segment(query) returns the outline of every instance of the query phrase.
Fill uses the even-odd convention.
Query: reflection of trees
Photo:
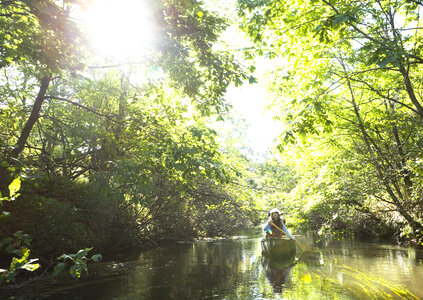
[[[189,249],[180,247],[172,249],[172,252],[162,256],[158,255],[154,259],[152,267],[155,272],[152,273],[150,294],[152,299],[201,299],[208,296],[219,295],[225,294],[233,289],[237,282],[241,280],[243,275],[241,269],[243,262],[242,247],[237,243],[228,242],[216,243],[205,243],[199,242],[194,244]]]
[[[258,245],[256,241],[244,240],[242,241],[227,241],[207,243],[203,242],[197,242],[193,244],[175,244],[141,253],[138,261],[131,261],[123,263],[108,264],[107,269],[100,271],[102,275],[100,280],[95,280],[87,285],[63,292],[64,298],[69,296],[80,295],[88,299],[98,298],[103,299],[202,299],[214,297],[229,299],[244,299],[250,297],[254,288],[251,283],[259,280],[260,270],[260,259],[252,249]]]
[[[285,299],[321,299],[348,298],[359,299],[364,297],[367,290],[377,299],[383,299],[382,293],[393,295],[394,289],[409,297],[411,292],[392,280],[393,274],[387,279],[379,272],[396,260],[410,259],[421,259],[422,252],[383,246],[372,246],[356,244],[354,248],[342,247],[304,253],[296,260],[275,260],[260,256],[260,245],[257,239],[241,239],[234,241],[197,242],[193,244],[175,244],[141,253],[137,261],[100,263],[91,267],[89,277],[84,279],[79,286],[73,284],[71,288],[65,290],[63,286],[55,288],[51,287],[48,293],[63,298],[110,299],[205,299],[209,298],[233,300],[238,299],[277,298],[282,294]],[[391,266],[390,270],[396,270],[400,274],[404,272],[401,268],[411,268],[410,272],[421,275],[421,266],[405,264],[400,268]],[[415,278],[408,286],[421,286],[421,279]]]
[[[416,262],[423,262],[423,250],[415,250],[415,258]]]

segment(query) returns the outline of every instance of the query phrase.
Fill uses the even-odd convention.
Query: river
[[[390,299],[423,299],[423,251],[412,248],[404,248],[381,243],[366,243],[349,240],[337,241],[327,246],[315,247],[312,253],[297,251],[297,257],[291,264],[274,261],[262,257],[260,243],[262,234],[259,229],[242,232],[227,239],[200,241],[192,243],[175,243],[152,250],[127,254],[114,261],[107,261],[89,265],[89,275],[77,281],[63,279],[54,283],[42,283],[16,291],[11,295],[16,299]]]

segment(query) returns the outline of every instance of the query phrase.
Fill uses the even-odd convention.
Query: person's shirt
[[[286,227],[281,217],[280,219],[282,226],[281,228],[285,234],[289,236],[290,238],[295,240],[295,238],[294,238]],[[269,218],[263,229],[266,233],[267,232],[270,230],[271,233],[272,229],[271,231],[271,224],[269,223],[273,220],[270,218]],[[277,228],[276,230],[278,230]]]

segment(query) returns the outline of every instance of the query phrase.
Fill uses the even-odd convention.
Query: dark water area
[[[127,254],[118,260],[89,265],[89,275],[77,281],[64,279],[55,283],[41,283],[10,293],[0,292],[0,299],[200,299],[423,299],[423,251],[412,248],[403,248],[386,244],[355,242],[351,240],[339,241],[320,248],[315,247],[312,253],[305,253],[298,249],[296,257],[289,261],[269,259],[262,255],[260,243],[262,232],[258,229],[239,233],[231,238],[190,243],[178,243],[143,252]]]

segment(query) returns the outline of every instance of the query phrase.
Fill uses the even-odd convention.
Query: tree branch
[[[41,85],[38,94],[36,98],[30,115],[22,131],[17,143],[17,147],[13,151],[13,157],[17,157],[21,153],[24,148],[26,142],[33,127],[35,123],[38,119],[42,104],[44,101],[46,92],[50,83],[51,79],[50,77],[44,77],[41,81]]]
[[[45,99],[50,99],[64,101],[81,108],[94,114],[99,116],[104,117],[111,120],[112,121],[121,125],[123,125],[123,124],[113,119],[114,116],[115,118],[115,115],[108,115],[100,113],[91,108],[85,106],[77,102],[64,98],[56,96],[46,96]]]

